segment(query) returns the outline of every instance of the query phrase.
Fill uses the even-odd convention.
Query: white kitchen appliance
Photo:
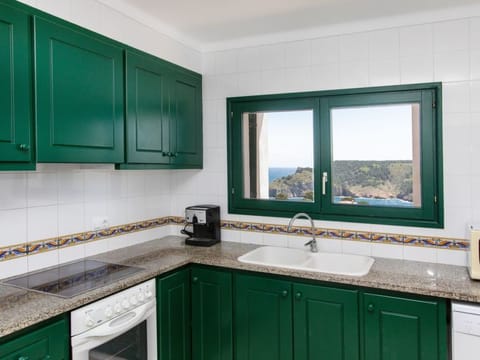
[[[156,308],[155,283],[153,279],[95,302],[73,311],[71,315],[71,334],[72,360],[136,359],[141,360],[157,360]]]
[[[480,347],[480,305],[469,304],[465,303],[452,302],[452,360],[479,360],[478,350]]]
[[[470,249],[468,259],[468,268],[471,279],[480,279],[480,227],[472,225],[470,227],[471,242],[470,240]]]

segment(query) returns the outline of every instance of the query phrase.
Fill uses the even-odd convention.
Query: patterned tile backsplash
[[[115,226],[100,230],[59,236],[54,238],[46,239],[0,248],[0,262],[21,257],[60,249],[85,243],[123,235],[169,225],[182,225],[186,222],[183,217],[175,216],[168,216]],[[468,250],[470,241],[464,239],[444,238],[370,232],[315,228],[315,236],[331,239],[378,243],[396,245],[402,245],[454,250]],[[289,233],[286,225],[241,222],[235,221],[221,221],[221,229],[227,230],[279,235],[304,236],[311,236],[311,227],[293,227]]]

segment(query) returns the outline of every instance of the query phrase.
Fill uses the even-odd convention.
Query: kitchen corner
[[[208,248],[185,246],[183,237],[176,236],[167,237],[128,247],[92,257],[92,259],[140,267],[145,270],[130,277],[109,285],[69,299],[65,299],[23,290],[1,284],[0,289],[0,308],[2,315],[0,319],[0,336],[5,336],[32,325],[59,315],[106,296],[190,264],[211,266],[234,270],[247,271],[318,281],[322,283],[342,284],[375,289],[381,289],[413,294],[480,303],[480,283],[470,280],[466,268],[458,266],[401,260],[396,260],[377,258],[368,275],[360,277],[354,277],[299,271],[241,263],[236,259],[259,246],[226,241]]]

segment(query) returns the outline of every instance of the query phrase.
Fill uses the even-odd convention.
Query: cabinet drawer
[[[10,341],[4,344],[0,345],[0,360],[65,360],[69,359],[69,333],[66,320],[62,320],[28,333]]]

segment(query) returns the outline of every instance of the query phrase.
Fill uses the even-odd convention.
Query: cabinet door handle
[[[298,300],[300,300],[302,297],[302,293],[300,292],[298,292],[295,294],[295,298]]]
[[[197,278],[199,277],[193,277],[192,281],[194,282],[192,283],[197,283],[199,279]]]
[[[168,156],[168,153],[164,151],[163,153],[162,151],[162,156]]]
[[[368,304],[367,308],[368,312],[372,313],[373,311],[374,313],[375,308],[374,304],[370,303],[371,304]]]
[[[172,157],[174,158],[178,156],[178,153],[176,152],[174,153],[172,153]]]
[[[22,152],[28,152],[30,149],[29,145],[25,144],[19,144],[18,146],[18,150]]]
[[[287,290],[283,290],[281,293],[281,296],[285,298],[286,297],[288,296],[288,291]]]

